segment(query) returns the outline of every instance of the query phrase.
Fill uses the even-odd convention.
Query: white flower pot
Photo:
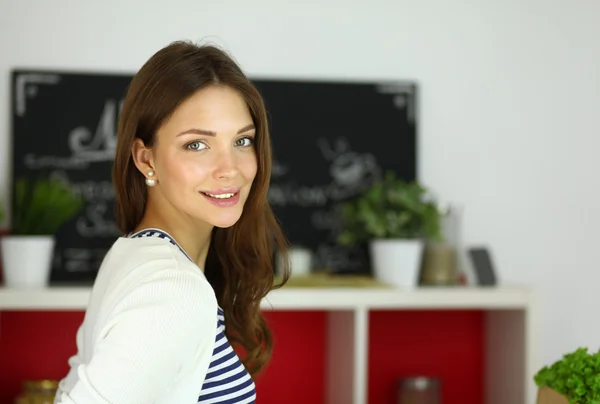
[[[370,242],[370,252],[374,278],[378,281],[395,287],[404,288],[413,288],[418,286],[420,269],[421,265],[424,246],[424,241],[419,239],[377,239]]]
[[[55,244],[55,240],[53,236],[26,236],[15,235],[0,237],[0,244],[2,257],[4,281],[6,287],[13,288],[36,288],[48,286],[49,281],[52,261]]]

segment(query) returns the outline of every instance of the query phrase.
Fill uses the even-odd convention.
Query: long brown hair
[[[242,351],[242,361],[252,376],[262,370],[271,357],[273,343],[270,331],[260,310],[260,302],[271,290],[284,284],[289,276],[289,268],[283,264],[283,281],[278,286],[274,284],[274,255],[277,251],[284,258],[287,242],[269,205],[267,196],[271,172],[272,152],[265,105],[259,92],[233,60],[223,50],[211,45],[196,45],[189,42],[179,41],[170,44],[157,52],[145,63],[130,83],[119,119],[116,154],[113,167],[113,181],[116,192],[116,220],[121,232],[131,233],[140,222],[144,214],[147,192],[143,176],[132,161],[132,146],[136,138],[140,138],[148,148],[153,145],[155,134],[161,125],[185,99],[204,87],[213,84],[227,85],[239,92],[247,103],[256,128],[257,173],[240,221],[231,228],[214,228],[204,273],[215,291],[219,304],[225,312],[226,334],[231,343]]]

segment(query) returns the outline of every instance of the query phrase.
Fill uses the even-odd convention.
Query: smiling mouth
[[[215,194],[206,192],[200,192],[204,197],[208,201],[214,205],[222,208],[235,206],[240,200],[240,192],[238,191],[236,192],[227,192],[219,193]]]
[[[232,193],[216,194],[212,194],[204,192],[202,192],[203,194],[213,198],[220,199],[227,199],[231,198],[236,195],[236,193]]]

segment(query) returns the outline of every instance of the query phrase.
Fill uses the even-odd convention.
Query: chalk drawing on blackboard
[[[64,251],[64,262],[60,264],[62,268],[69,273],[88,273],[97,270],[105,256],[106,252],[106,249],[90,248],[66,248]]]
[[[28,97],[34,97],[38,91],[38,85],[43,84],[57,84],[60,80],[60,76],[55,74],[43,74],[26,73],[17,75],[15,82],[16,87],[15,98],[15,111],[17,116],[22,117],[26,114],[26,102]]]
[[[395,107],[399,109],[406,109],[407,115],[407,120],[412,123],[415,123],[416,107],[415,90],[414,86],[400,83],[396,83],[392,84],[381,84],[376,86],[377,91],[381,94],[398,94],[393,99]]]
[[[29,170],[58,169],[69,169],[82,170],[88,167],[89,162],[73,156],[65,157],[46,155],[39,156],[32,153],[26,153],[23,158],[23,165]]]
[[[283,182],[271,183],[269,191],[269,202],[274,206],[283,206],[318,207],[325,206],[331,202],[338,202],[357,195],[369,188],[382,177],[382,170],[373,154],[354,151],[345,137],[339,137],[331,143],[325,137],[317,139],[317,145],[325,160],[329,162],[329,178],[323,178],[323,184],[313,185],[303,185],[294,180]],[[286,166],[276,162],[277,178],[284,177],[288,170]]]
[[[295,179],[285,183],[271,183],[268,195],[269,203],[273,206],[294,206],[303,207],[326,206],[328,199],[328,193],[329,187],[320,185],[301,185]]]
[[[381,170],[373,153],[362,153],[356,152],[352,149],[348,140],[344,137],[338,137],[333,144],[326,138],[318,138],[317,143],[324,158],[330,161],[329,173],[332,179],[328,193],[331,200],[337,201],[345,199],[351,196],[355,196],[369,188],[377,181],[381,178]]]
[[[119,106],[117,111],[117,101],[108,99],[105,104],[98,121],[94,135],[87,126],[79,126],[72,129],[67,136],[67,141],[69,149],[71,153],[69,156],[43,155],[38,155],[30,153],[25,154],[23,158],[23,162],[26,167],[31,170],[47,169],[51,168],[67,170],[72,169],[82,170],[88,167],[90,163],[101,162],[112,162],[116,151],[117,127],[118,117],[122,108],[123,100],[120,101]]]
[[[113,161],[116,149],[117,137],[117,133],[116,129],[118,117],[124,101],[120,102],[119,108],[117,111],[117,101],[113,100],[107,100],[97,125],[94,136],[88,127],[82,126],[76,127],[69,132],[68,139],[69,147],[75,159],[91,162],[108,161]]]
[[[380,84],[376,85],[376,91],[381,94],[414,94],[415,90],[414,85],[409,83],[408,84],[400,83],[387,83],[385,84]]]
[[[323,230],[328,232],[327,238],[330,240],[337,240],[338,235],[341,233],[343,226],[342,218],[340,210],[341,210],[340,205],[336,204],[328,208],[314,211],[311,215],[311,224],[318,230]]]
[[[78,217],[76,225],[77,231],[81,236],[90,238],[97,237],[106,237],[113,236],[117,237],[121,234],[115,222],[106,219],[112,212],[108,209],[112,209],[112,205],[108,206],[110,201],[101,201],[88,205],[85,211],[85,215]]]
[[[271,173],[271,177],[275,179],[275,178],[279,178],[284,176],[289,172],[289,168],[288,166],[281,163],[274,159],[272,163]]]
[[[365,258],[365,252],[357,246],[349,248],[331,243],[333,244],[319,244],[315,252],[315,260],[319,268],[331,270],[333,268],[342,268],[346,271],[350,272],[354,272],[362,268]]]
[[[75,226],[79,235],[86,238],[105,237],[118,237],[120,233],[112,214],[115,197],[115,193],[113,185],[110,180],[98,181],[87,180],[78,182],[68,178],[66,172],[62,171],[54,171],[51,176],[60,180],[73,191],[83,197],[87,202],[84,211],[76,219]]]
[[[407,107],[407,97],[403,95],[397,95],[393,97],[393,99],[394,105],[399,109],[403,109]]]

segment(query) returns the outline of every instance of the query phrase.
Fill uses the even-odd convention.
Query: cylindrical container
[[[308,249],[298,246],[293,246],[287,251],[289,264],[291,273],[291,276],[306,276],[311,274],[313,259],[312,252]],[[277,264],[276,271],[278,275],[282,275],[282,263],[281,258],[278,254],[277,259]]]
[[[55,244],[55,240],[52,235],[44,236],[8,235],[0,238],[0,244],[4,275],[5,286],[9,288],[40,288],[48,286],[51,272],[52,261]]]
[[[461,273],[466,273],[468,265],[467,266],[467,261],[466,251],[464,247],[463,236],[462,232],[464,219],[464,212],[465,210],[463,206],[455,203],[447,205],[442,218],[442,231],[445,242],[449,244],[454,248],[456,255],[456,269],[457,275]]]
[[[54,380],[27,380],[23,382],[23,393],[19,396],[15,402],[15,404],[53,404],[55,395],[58,387],[58,381]]]
[[[456,284],[457,273],[456,268],[456,250],[451,244],[444,242],[430,242],[426,245],[423,257],[423,263],[421,271],[420,284],[429,286],[438,285],[452,285]]]
[[[417,287],[419,283],[419,271],[422,264],[422,260],[424,241],[417,239],[374,239],[370,241],[370,254],[372,262],[374,278],[380,282],[398,288],[411,289]]]
[[[440,383],[438,379],[421,376],[413,377],[401,379],[399,383],[398,399],[397,404],[441,404],[441,398]]]

